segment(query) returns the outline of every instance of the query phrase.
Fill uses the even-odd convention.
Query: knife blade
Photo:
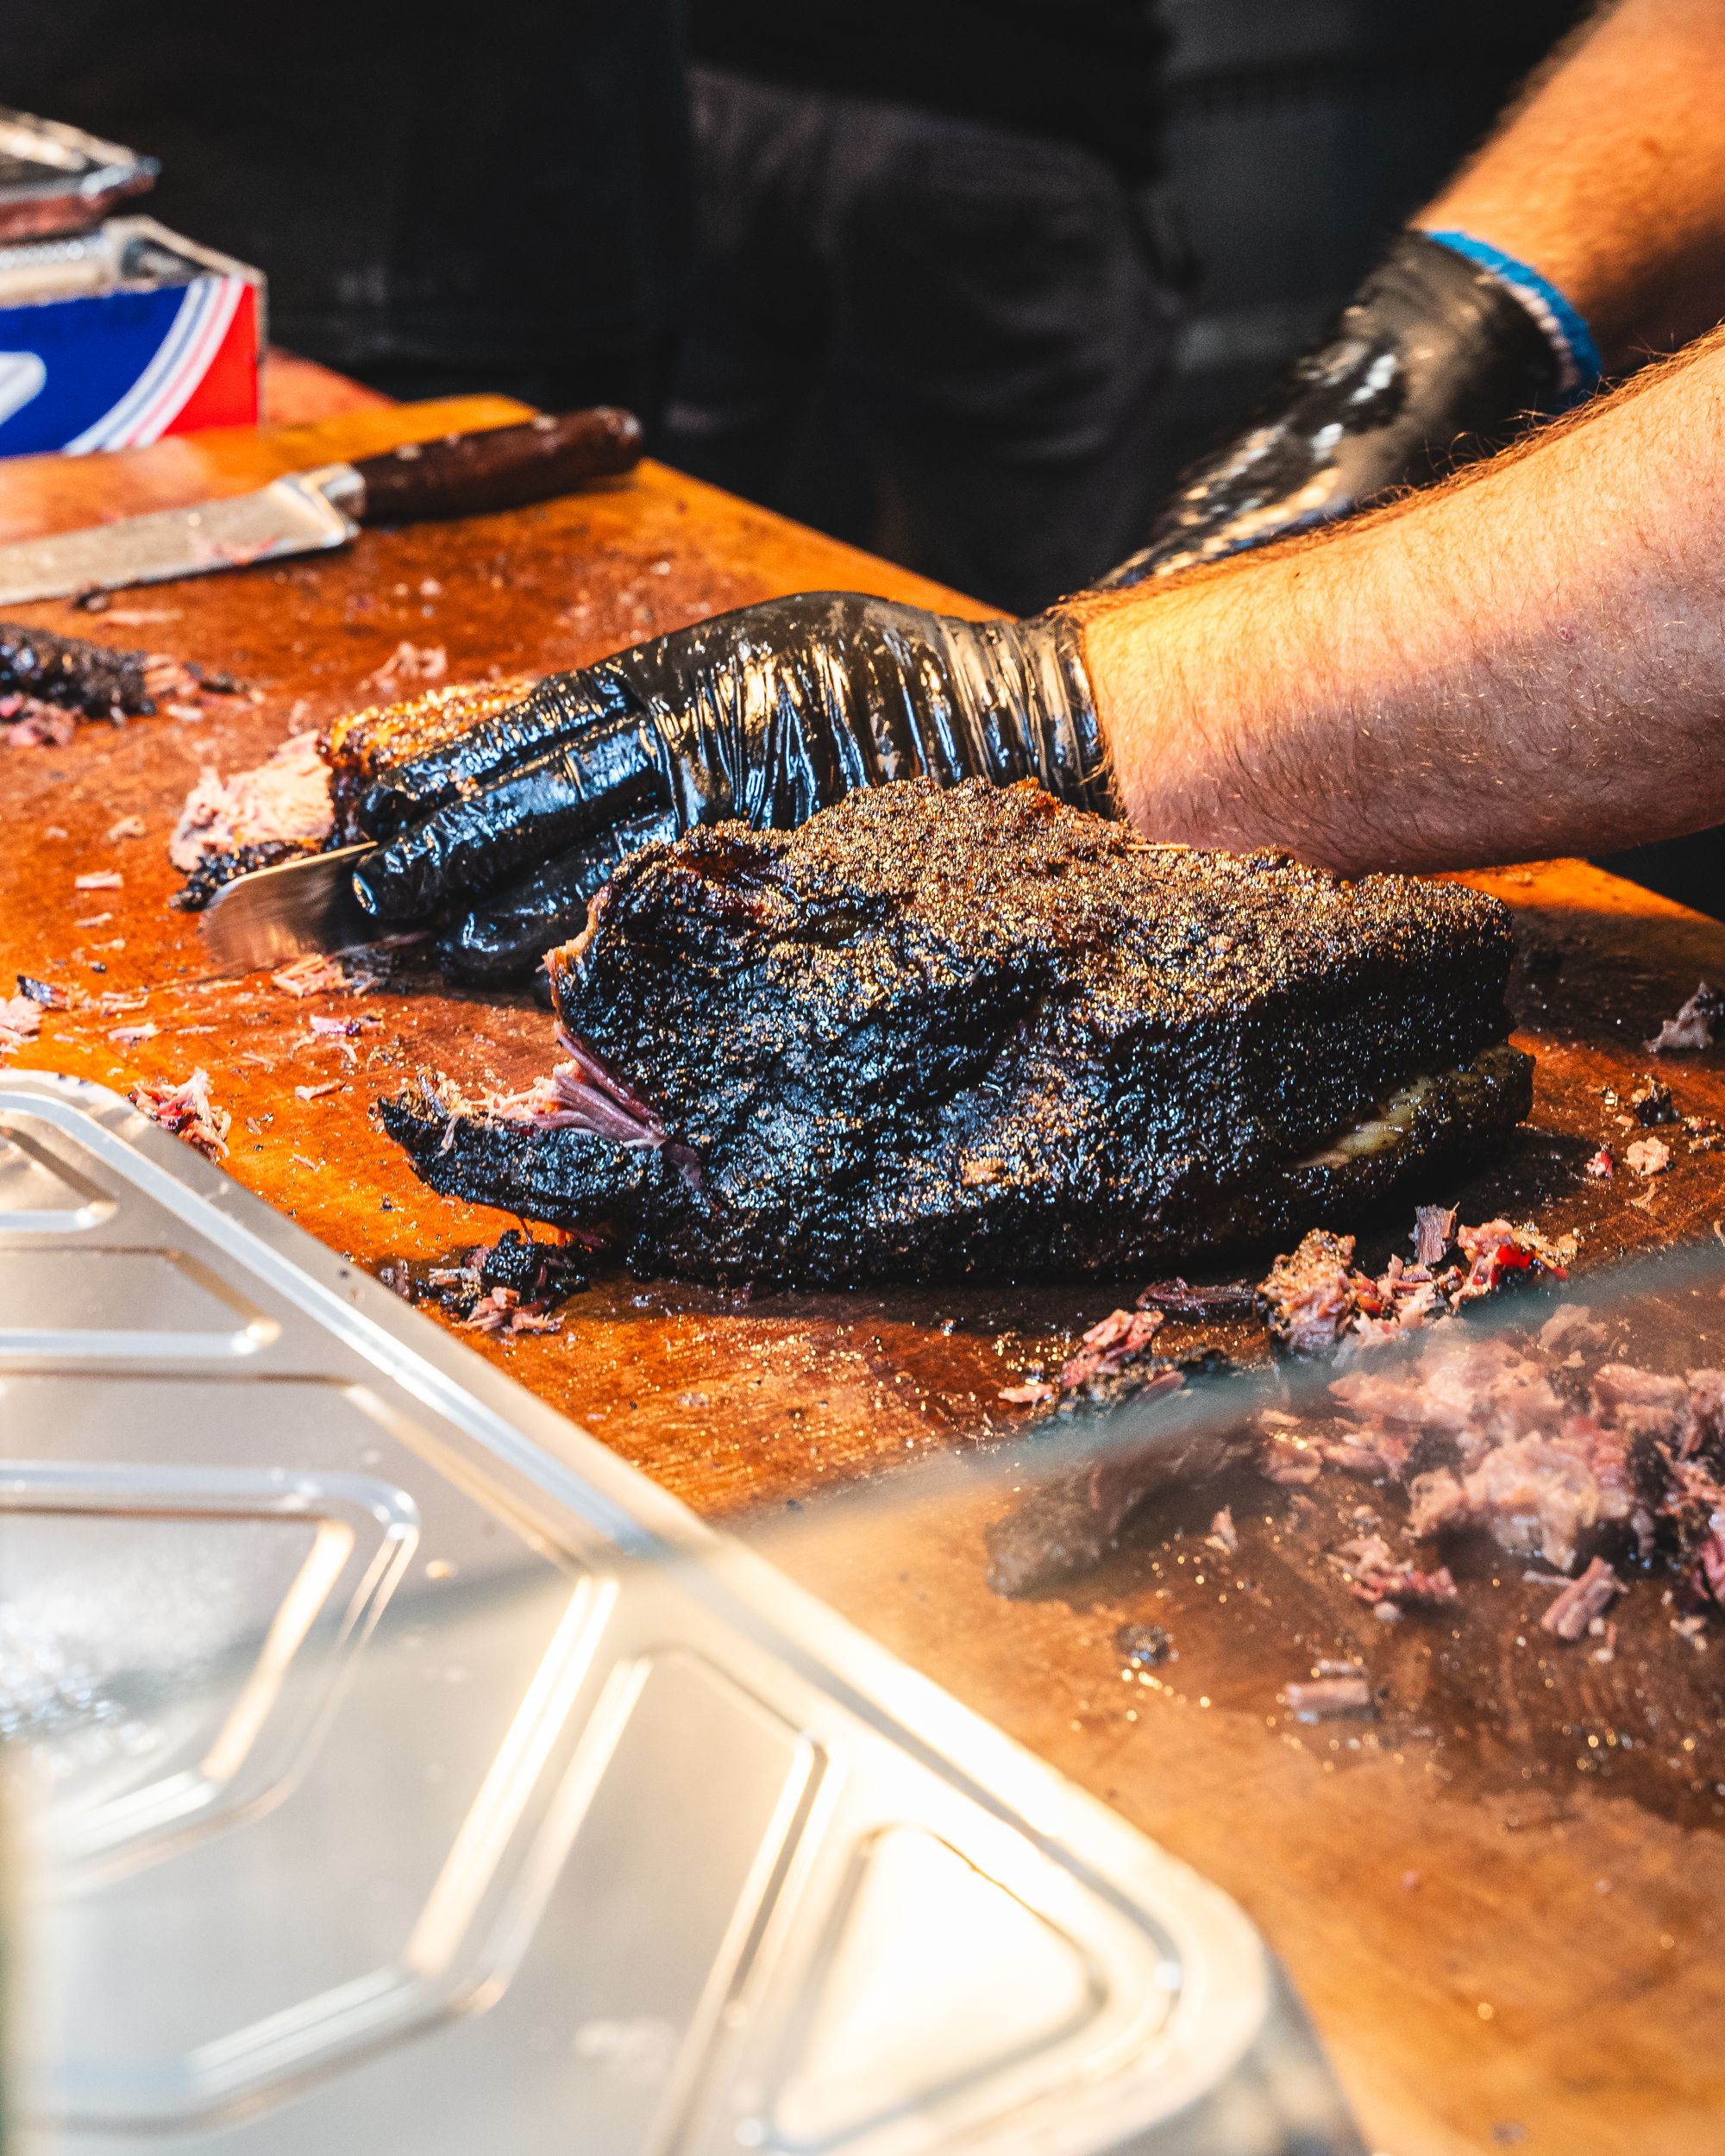
[[[347,508],[358,490],[352,467],[337,465],[281,477],[256,492],[190,509],[157,512],[101,526],[0,548],[0,606],[97,590],[111,590],[339,546],[357,536],[360,527]]]
[[[345,545],[364,527],[480,514],[549,498],[592,479],[625,473],[639,461],[643,436],[634,416],[613,407],[598,408],[423,442],[410,442],[380,455],[284,475],[254,492],[0,548],[0,606],[166,580]]]
[[[380,939],[386,926],[361,906],[354,891],[352,865],[372,849],[362,843],[254,870],[225,885],[200,916],[200,931],[213,975],[236,974],[279,966],[305,955],[334,953]]]

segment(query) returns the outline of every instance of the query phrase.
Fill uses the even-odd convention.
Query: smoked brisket
[[[1384,875],[1347,881],[1270,853],[1238,856],[1153,844],[1037,789],[912,781],[855,793],[791,832],[723,824],[625,859],[579,938],[549,960],[568,1062],[531,1093],[479,1106],[419,1094],[382,1103],[383,1120],[434,1188],[610,1239],[637,1270],[768,1285],[982,1275],[1013,1279],[1170,1266],[1218,1247],[1347,1215],[1439,1153],[1510,1128],[1529,1108],[1531,1062],[1506,1043],[1509,926],[1502,904],[1468,887]]]

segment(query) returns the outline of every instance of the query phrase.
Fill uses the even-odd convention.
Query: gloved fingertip
[[[356,865],[352,873],[352,887],[355,899],[365,912],[380,918],[386,917],[386,908],[378,880],[371,865],[376,856],[369,855],[366,860]]]
[[[392,923],[419,918],[431,911],[436,899],[428,900],[418,892],[416,881],[405,878],[389,857],[390,849],[380,848],[357,863],[353,873],[353,889],[361,908],[381,922]]]

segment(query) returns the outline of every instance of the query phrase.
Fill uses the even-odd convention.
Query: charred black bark
[[[140,651],[122,651],[23,624],[0,622],[0,695],[21,694],[92,718],[153,714],[156,707],[144,684],[147,655]]]
[[[1466,887],[1377,876],[1350,882],[1271,855],[1237,857],[1150,845],[1113,823],[1059,805],[1032,786],[938,787],[921,780],[856,793],[793,832],[721,825],[646,847],[620,866],[583,937],[549,960],[565,1028],[646,1100],[671,1146],[623,1149],[580,1131],[436,1113],[411,1100],[386,1106],[385,1119],[434,1187],[570,1226],[605,1226],[636,1269],[768,1284],[987,1275],[1006,1279],[1136,1269],[1347,1214],[1442,1152],[1515,1125],[1530,1106],[1530,1062],[1505,1043],[1509,931],[1502,905]]]

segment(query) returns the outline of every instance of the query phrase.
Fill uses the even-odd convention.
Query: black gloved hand
[[[1345,515],[1399,486],[1425,482],[1452,465],[1502,445],[1527,417],[1555,411],[1565,402],[1560,354],[1526,306],[1496,278],[1449,248],[1413,230],[1402,234],[1324,338],[1262,403],[1239,438],[1186,472],[1145,548],[1101,580],[1101,588],[1117,587],[1244,550]]]
[[[1057,612],[1026,620],[974,623],[860,595],[821,592],[773,601],[724,615],[540,684],[525,700],[451,743],[381,774],[361,803],[361,824],[380,844],[355,870],[362,903],[392,926],[469,909],[442,948],[448,970],[478,981],[516,975],[580,928],[588,901],[627,851],[703,824],[738,817],[756,826],[794,826],[855,787],[925,774],[947,785],[975,775],[1002,783],[1029,776],[1071,803],[1103,811],[1111,805],[1094,709],[1074,624]]]

